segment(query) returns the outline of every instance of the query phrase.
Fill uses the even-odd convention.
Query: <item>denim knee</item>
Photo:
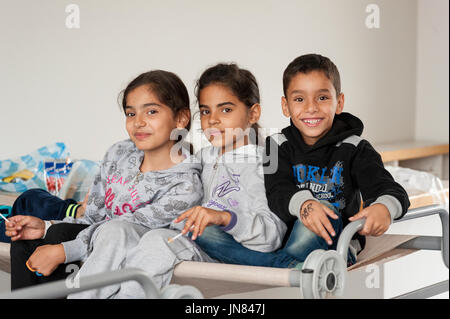
[[[200,245],[204,244],[207,245],[220,247],[223,243],[228,241],[232,238],[234,240],[232,236],[227,233],[219,228],[218,226],[213,225],[205,228],[201,236],[198,236],[196,240],[195,241]],[[189,236],[193,235],[189,232]]]
[[[195,241],[198,246],[211,257],[218,260],[226,262],[236,263],[236,254],[243,250],[247,251],[248,249],[244,247],[239,243],[229,234],[224,231],[217,226],[214,225],[206,227],[202,235],[197,237]]]
[[[283,249],[289,254],[295,257],[300,260],[304,260],[304,259],[309,252],[316,249],[325,249],[327,244],[321,237],[317,235],[306,227],[301,221],[297,220],[291,233],[288,241],[286,245]]]
[[[331,246],[320,236],[316,234],[305,226],[300,220],[296,221],[289,237],[288,241],[283,249],[284,251],[293,256],[298,260],[304,261],[308,254],[314,250],[318,249],[322,249],[326,250],[331,249],[336,249],[338,238],[342,230],[342,220],[339,213],[333,208],[333,209],[340,218],[336,219],[327,216],[335,232],[335,236],[330,236],[333,242]],[[331,206],[328,202],[327,207]]]

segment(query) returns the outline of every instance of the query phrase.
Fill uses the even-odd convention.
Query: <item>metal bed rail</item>
[[[0,294],[0,299],[44,299],[61,298],[73,293],[104,287],[110,285],[133,280],[138,282],[144,290],[146,299],[185,299],[202,299],[203,296],[199,290],[194,287],[190,286],[169,285],[160,291],[149,277],[143,270],[135,268],[128,268],[79,278],[79,285],[75,281],[71,282],[67,279],[39,285],[33,287],[18,289],[10,293]]]

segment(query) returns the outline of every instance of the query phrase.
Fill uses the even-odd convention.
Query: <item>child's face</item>
[[[151,151],[166,146],[170,146],[175,142],[169,139],[171,131],[177,127],[177,121],[172,110],[161,102],[158,98],[149,88],[149,86],[145,85],[136,88],[128,93],[125,110],[126,118],[126,129],[131,139],[140,150],[147,151]]]
[[[252,125],[258,121],[260,114],[260,104],[253,105],[250,109],[235,96],[230,89],[225,86],[218,84],[211,84],[201,90],[199,97],[199,102],[201,125],[205,135],[214,147],[221,147],[221,153],[248,144],[248,131],[245,131]]]
[[[286,97],[282,97],[282,106],[283,114],[287,117],[291,117],[293,123],[299,130],[306,144],[313,145],[331,129],[335,114],[341,114],[344,104],[344,96],[342,93],[336,98],[336,91],[332,83],[322,71],[312,71],[308,73],[298,73],[292,79],[287,89]]]

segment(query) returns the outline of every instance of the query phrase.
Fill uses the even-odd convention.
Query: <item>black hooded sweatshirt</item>
[[[300,132],[291,120],[291,125],[283,129],[280,133],[272,135],[266,139],[266,149],[264,162],[265,184],[269,207],[288,227],[284,242],[287,241],[295,221],[299,218],[300,209],[305,200],[325,200],[334,206],[341,213],[344,227],[349,223],[348,218],[354,215],[360,210],[362,196],[363,208],[375,203],[382,203],[387,207],[391,215],[391,220],[401,218],[408,210],[410,203],[406,191],[398,184],[384,167],[381,157],[368,141],[361,138],[363,127],[361,120],[349,113],[342,113],[335,116],[332,127],[326,134],[313,145],[309,146],[304,141]],[[365,237],[357,234],[353,237],[358,240],[362,250],[365,245]]]

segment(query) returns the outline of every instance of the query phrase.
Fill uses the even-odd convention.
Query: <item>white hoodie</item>
[[[264,147],[250,144],[219,155],[219,148],[211,146],[202,149],[195,155],[202,163],[203,168],[201,177],[204,191],[202,206],[216,210],[227,211],[232,214],[232,218],[228,226],[221,228],[233,236],[235,240],[250,249],[262,252],[270,252],[280,248],[287,226],[269,209],[266,196],[262,163]]]

